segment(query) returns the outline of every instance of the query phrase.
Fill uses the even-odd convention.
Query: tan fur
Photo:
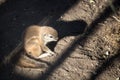
[[[34,60],[30,58],[25,55],[22,55],[17,62],[17,64],[16,65],[21,67],[28,68],[45,68],[46,66],[46,64],[44,64],[35,60]]]
[[[54,40],[51,41],[56,41],[58,38],[58,34],[56,30],[51,27],[47,26],[43,26],[33,25],[29,27],[25,30],[23,37],[23,43],[24,49],[27,54],[32,56],[36,58],[40,58],[43,56],[41,56],[44,50],[44,52],[49,54],[53,54],[55,53],[51,51],[46,45],[48,42],[52,42],[50,41],[46,41],[49,40],[49,35],[48,37],[49,34],[52,35],[52,36]],[[48,38],[45,37],[46,35],[47,37]]]

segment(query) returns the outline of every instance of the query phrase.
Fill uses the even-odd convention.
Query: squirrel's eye
[[[53,38],[53,36],[50,36],[50,38]]]

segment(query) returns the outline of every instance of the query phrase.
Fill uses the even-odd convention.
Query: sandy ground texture
[[[4,3],[0,0],[1,4],[0,9],[0,31],[2,38],[0,45],[1,45],[1,53],[0,58],[1,62],[0,67],[0,80],[120,80],[120,4],[120,0],[51,0],[31,0],[33,1],[27,0],[8,0]],[[54,28],[58,31],[59,35],[59,39],[56,43],[52,43],[48,45],[56,53],[55,55],[38,60],[31,58],[27,58],[28,62],[32,61],[36,64],[42,64],[45,66],[43,67],[32,68],[28,67],[26,68],[21,65],[18,65],[19,60],[25,57],[23,50],[19,51],[16,56],[16,54],[10,54],[21,41],[22,32],[26,29],[25,28],[33,24],[42,25],[46,25],[50,26]],[[8,58],[13,55],[12,59]]]

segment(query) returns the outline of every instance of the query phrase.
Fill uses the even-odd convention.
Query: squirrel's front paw
[[[43,58],[48,56],[52,56],[51,55],[50,53],[44,53],[37,58]]]
[[[53,55],[56,53],[53,52],[49,52]]]

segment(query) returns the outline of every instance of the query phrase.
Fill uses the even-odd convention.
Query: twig
[[[120,22],[120,21],[117,17],[113,16],[112,16],[116,21]]]

